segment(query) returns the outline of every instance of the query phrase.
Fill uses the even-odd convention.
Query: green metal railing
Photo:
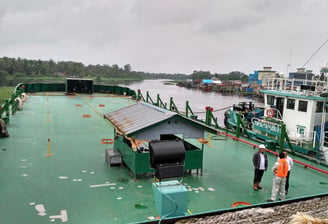
[[[209,126],[219,129],[224,129],[220,127],[218,123],[218,119],[213,115],[213,108],[209,106],[205,108],[205,121],[198,119],[198,117],[192,110],[192,109],[189,104],[189,101],[186,101],[185,107],[185,111],[179,111],[173,99],[173,97],[170,97],[169,107],[167,107],[167,103],[164,103],[160,97],[158,93],[157,95],[156,102],[152,99],[148,91],[146,93],[146,97],[144,97],[140,89],[139,91],[138,89],[136,99],[139,101],[143,101],[151,104],[183,115],[194,120],[201,122]]]
[[[205,122],[197,117],[190,106],[188,101],[186,100],[185,111],[179,111],[172,97],[171,96],[169,104],[165,103],[161,98],[159,94],[157,94],[156,101],[152,99],[152,98],[147,90],[145,98],[139,89],[136,94],[136,92],[126,87],[115,86],[99,85],[94,85],[92,90],[96,93],[108,93],[118,95],[123,95],[130,96],[134,98],[139,101],[143,101],[162,108],[172,111],[185,116],[194,120],[204,123],[209,126],[222,129],[218,124],[218,120],[213,114],[213,108],[209,107],[206,107],[205,116]],[[7,124],[10,118],[10,114],[13,115],[17,111],[18,107],[18,101],[14,100],[23,93],[46,92],[64,92],[66,88],[66,83],[31,83],[27,84],[19,83],[15,88],[14,92],[11,97],[5,103],[1,108],[0,113],[0,118],[4,119]]]
[[[21,96],[21,95],[24,91],[24,85],[22,84],[18,84],[14,89],[13,93],[10,98],[7,99],[3,105],[1,105],[0,110],[0,118],[4,120],[7,124],[8,123],[10,119],[10,115],[14,115],[18,109],[18,105],[19,103],[17,99],[16,101],[16,98]]]
[[[142,101],[176,112],[194,120],[201,122],[207,125],[216,129],[225,130],[226,133],[231,132],[238,138],[243,134],[250,138],[254,135],[247,129],[242,119],[240,114],[237,113],[236,130],[235,132],[231,131],[227,128],[219,127],[217,116],[216,118],[213,113],[213,108],[209,106],[205,107],[205,120],[200,120],[193,112],[190,106],[188,101],[186,101],[186,106],[184,112],[178,110],[174,102],[172,96],[170,99],[169,108],[167,108],[167,104],[162,101],[157,94],[157,103],[150,97],[149,92],[146,92],[146,97],[143,96],[140,90],[138,90],[137,99],[138,101]],[[291,143],[286,130],[285,124],[282,122],[278,122],[279,125],[281,125],[281,132],[277,139],[271,144],[275,144],[279,146],[277,150],[281,152],[285,147],[290,149],[293,153],[295,150]]]
[[[169,104],[165,103],[157,93],[156,100],[152,99],[152,98],[147,90],[145,98],[139,89],[137,92],[126,87],[115,86],[101,85],[93,85],[93,91],[96,93],[108,93],[118,95],[123,95],[130,96],[134,98],[139,101],[143,101],[162,108],[172,111],[215,128],[224,129],[219,126],[217,118],[213,114],[213,108],[209,107],[209,106],[205,108],[205,120],[199,119],[197,115],[193,111],[187,100],[185,106],[185,111],[180,111],[176,105],[172,97],[171,96]],[[66,89],[66,83],[30,83],[26,84],[20,83],[15,88],[14,92],[11,97],[5,103],[1,108],[0,113],[0,118],[4,119],[6,123],[8,123],[11,115],[12,115],[17,111],[18,107],[18,101],[14,100],[23,93],[46,92],[64,92]]]
[[[10,116],[15,114],[18,109],[18,104],[20,103],[16,99],[17,97],[21,97],[22,93],[47,92],[64,92],[66,89],[66,83],[31,83],[27,84],[19,83],[14,89],[13,93],[10,98],[6,100],[4,104],[0,108],[0,118],[4,120],[7,124],[9,122]],[[130,96],[136,99],[136,92],[126,87],[115,86],[99,85],[94,85],[94,92],[103,93],[108,93],[117,95],[121,95]]]

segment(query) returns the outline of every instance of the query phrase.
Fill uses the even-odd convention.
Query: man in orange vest
[[[276,200],[277,194],[278,192],[280,196],[279,199],[281,200],[285,199],[285,189],[286,179],[288,172],[288,163],[283,152],[280,152],[279,154],[279,158],[280,158],[274,165],[272,169],[272,170],[274,174],[271,198],[266,201],[271,202],[272,202]]]

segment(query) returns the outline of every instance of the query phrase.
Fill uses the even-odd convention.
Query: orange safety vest
[[[276,176],[281,177],[286,177],[288,173],[288,164],[285,158],[281,159],[278,160],[279,165],[276,172]]]

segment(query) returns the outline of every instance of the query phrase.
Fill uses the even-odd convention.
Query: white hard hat
[[[264,149],[266,148],[264,144],[260,144],[259,146],[260,150],[261,148]]]

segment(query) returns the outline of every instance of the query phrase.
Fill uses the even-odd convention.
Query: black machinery
[[[160,180],[171,178],[176,178],[183,177],[184,170],[185,148],[183,142],[180,140],[162,140],[160,141],[154,141],[149,143],[150,162],[150,166],[155,170],[155,177]]]
[[[149,143],[150,166],[155,170],[155,176],[159,181],[152,184],[155,200],[161,219],[168,217],[182,216],[187,214],[188,202],[188,192],[185,186],[178,180],[173,180],[176,178],[182,178],[184,174],[185,146],[181,140],[162,140],[160,141],[153,141]]]

